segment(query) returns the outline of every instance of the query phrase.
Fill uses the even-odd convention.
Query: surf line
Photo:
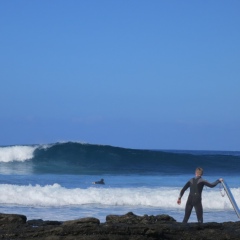
[[[221,181],[223,187],[228,196],[229,199],[238,217],[239,219],[240,217],[240,211],[236,202],[231,191],[226,182],[227,181]]]

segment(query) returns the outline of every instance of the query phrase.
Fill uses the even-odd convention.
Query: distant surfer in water
[[[204,186],[207,186],[211,188],[215,187],[218,183],[219,183],[224,180],[221,178],[212,183],[210,183],[202,178],[203,173],[203,169],[199,167],[197,167],[195,173],[195,177],[189,180],[185,185],[180,192],[179,198],[178,198],[177,202],[180,206],[181,202],[181,199],[185,191],[190,187],[190,191],[186,204],[185,211],[185,215],[183,221],[183,223],[187,223],[191,214],[192,210],[193,206],[194,207],[196,212],[197,218],[199,223],[203,223],[203,211],[201,194]]]
[[[92,183],[94,184],[105,184],[104,179],[99,180],[101,181],[96,181]]]

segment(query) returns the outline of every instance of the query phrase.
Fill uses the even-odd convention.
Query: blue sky
[[[60,0],[44,1],[34,1],[30,0],[16,1],[0,1],[0,79],[1,83],[0,106],[0,145],[51,143],[59,141],[76,141],[133,148],[156,149],[225,150],[240,150],[240,113],[239,109],[240,97],[240,13],[240,0],[222,1],[168,1],[116,0],[64,1]]]

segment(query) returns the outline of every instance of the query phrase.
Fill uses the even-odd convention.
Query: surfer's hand
[[[182,204],[181,203],[181,199],[178,199],[177,202],[178,205]]]

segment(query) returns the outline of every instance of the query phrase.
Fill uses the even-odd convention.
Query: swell
[[[32,149],[32,158],[24,161],[21,158],[21,162],[12,161],[6,163],[2,162],[0,167],[6,171],[15,171],[35,173],[87,174],[160,174],[165,175],[172,174],[177,175],[188,174],[194,171],[196,167],[200,166],[207,170],[207,175],[212,174],[219,174],[224,175],[235,174],[239,174],[240,170],[240,155],[228,155],[212,153],[210,154],[196,154],[150,150],[141,150],[116,147],[103,145],[86,144],[71,142],[66,143],[58,143],[46,146],[34,146]]]
[[[141,150],[99,145],[87,144],[69,142],[55,144],[47,148],[37,148],[34,153],[35,171],[46,171],[51,169],[51,171],[59,171],[81,173],[106,173],[110,174],[115,173],[140,173],[149,174],[153,173],[166,174],[183,174],[192,170],[199,166],[207,169],[210,174],[221,172],[240,172],[240,157],[236,156],[215,154],[207,155],[196,155],[184,153],[175,153],[152,150]]]

